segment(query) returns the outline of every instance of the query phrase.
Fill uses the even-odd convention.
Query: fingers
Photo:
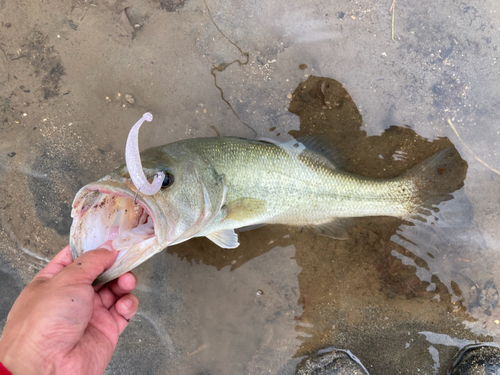
[[[113,264],[119,252],[102,249],[98,249],[96,250],[88,251],[78,257],[75,261],[59,272],[58,277],[69,277],[72,283],[91,285],[96,278]]]
[[[109,310],[116,322],[118,327],[118,332],[120,335],[128,324],[129,320],[134,316],[138,309],[139,301],[135,296],[131,294],[127,294],[119,299],[113,307]]]
[[[137,278],[133,273],[129,272],[107,284],[101,289],[97,292],[100,297],[103,305],[107,310],[120,298],[125,295],[130,293],[137,285]]]
[[[35,276],[34,280],[41,279],[50,279],[62,269],[71,264],[73,260],[72,257],[69,245],[67,245]]]

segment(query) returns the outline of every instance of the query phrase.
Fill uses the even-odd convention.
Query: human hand
[[[0,362],[14,374],[102,374],[110,361],[119,336],[138,309],[138,299],[130,293],[137,285],[136,276],[129,272],[103,286],[93,287],[92,283],[96,277],[112,265],[119,252],[100,249],[87,252],[73,261],[68,245],[42,270],[33,279],[20,294],[9,313],[0,341]]]

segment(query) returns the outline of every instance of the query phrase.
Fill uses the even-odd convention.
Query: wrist
[[[16,335],[16,337],[9,337],[10,335],[5,335],[5,331],[0,340],[0,361],[13,375],[22,374],[37,374],[45,372],[44,367],[43,358],[38,349],[28,340],[23,340],[20,335]]]
[[[0,363],[0,375],[12,375],[12,374],[2,363],[1,361]]]

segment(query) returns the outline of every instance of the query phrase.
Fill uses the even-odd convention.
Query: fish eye
[[[165,176],[161,187],[163,189],[170,187],[174,182],[174,175],[167,171],[164,171]]]

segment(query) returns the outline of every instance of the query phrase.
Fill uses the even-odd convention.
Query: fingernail
[[[99,249],[105,249],[109,251],[115,251],[113,247],[112,246],[112,240],[109,240],[107,241],[101,245],[100,244]]]
[[[131,299],[126,299],[122,301],[123,306],[128,310],[132,307],[133,303]]]

